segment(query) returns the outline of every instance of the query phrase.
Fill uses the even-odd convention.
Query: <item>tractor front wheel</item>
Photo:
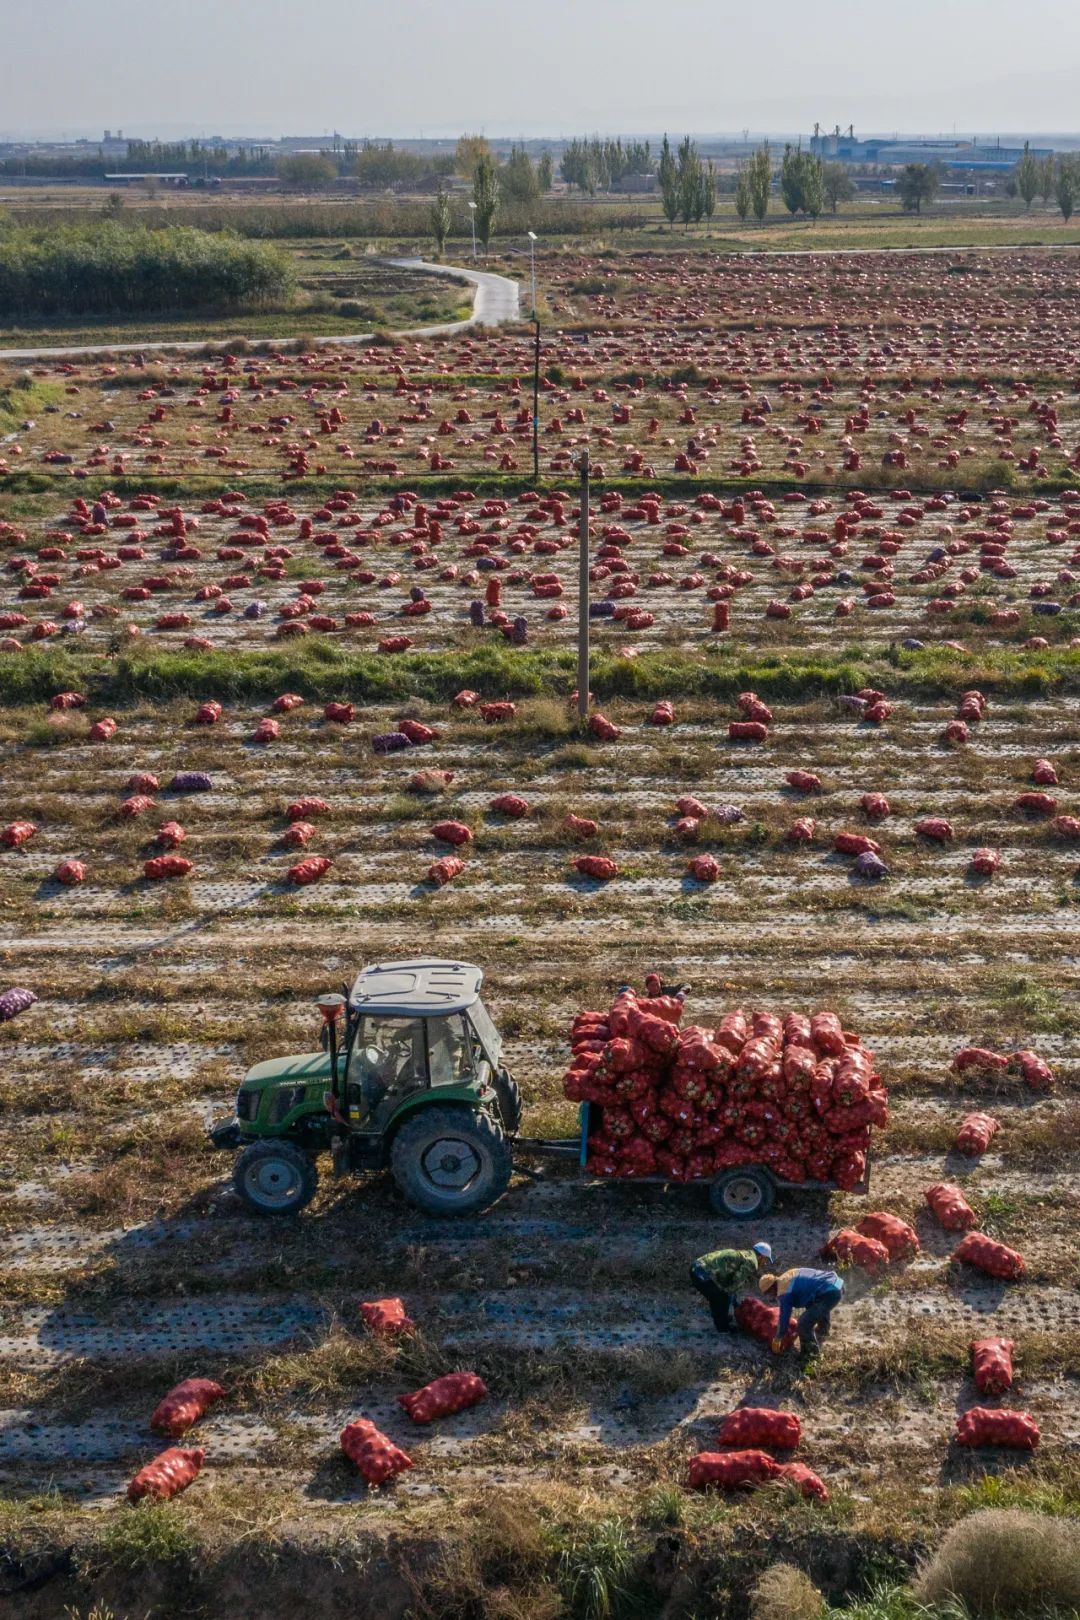
[[[390,1164],[397,1187],[410,1204],[426,1213],[440,1215],[469,1215],[487,1208],[501,1196],[509,1183],[512,1167],[511,1147],[503,1131],[486,1113],[468,1106],[425,1107],[406,1121],[395,1135]]]
[[[253,1142],[239,1154],[233,1169],[233,1186],[243,1202],[255,1213],[277,1215],[298,1213],[312,1201],[317,1187],[317,1171],[314,1159],[288,1141],[267,1139]]]

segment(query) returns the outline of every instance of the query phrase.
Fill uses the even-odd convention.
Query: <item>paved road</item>
[[[495,273],[455,266],[434,264],[418,259],[388,260],[394,266],[467,280],[476,287],[472,314],[464,320],[402,331],[396,335],[404,337],[427,337],[455,333],[473,325],[494,326],[519,318],[519,284],[515,281]],[[0,349],[0,361],[34,361],[136,353],[155,354],[202,351],[210,343],[225,343],[228,339],[200,339],[191,341],[132,341],[120,344],[12,349]],[[335,347],[370,343],[375,333],[344,333],[317,339],[317,344]],[[249,336],[248,342],[276,349],[286,346],[292,340],[288,338],[267,340]]]

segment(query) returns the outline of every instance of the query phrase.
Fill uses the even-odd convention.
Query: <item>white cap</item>
[[[752,1246],[752,1252],[770,1262],[774,1260],[773,1251],[771,1245],[766,1242],[760,1242]]]

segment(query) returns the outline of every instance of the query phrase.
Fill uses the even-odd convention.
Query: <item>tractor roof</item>
[[[369,965],[363,968],[352,987],[350,1002],[355,1009],[367,1013],[381,1013],[388,1016],[433,1016],[464,1012],[478,1000],[482,981],[482,970],[472,964],[436,959],[415,959]]]

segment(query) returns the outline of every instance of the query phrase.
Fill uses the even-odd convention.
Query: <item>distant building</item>
[[[827,160],[863,165],[897,167],[912,163],[932,164],[944,169],[998,171],[1012,170],[1023,155],[1023,147],[1003,145],[998,142],[957,139],[907,139],[876,137],[861,139],[855,137],[852,129],[843,135],[838,128],[831,133],[816,131],[810,142],[811,152]],[[1053,156],[1053,148],[1031,147],[1031,155],[1039,159]]]
[[[132,184],[153,181],[167,186],[182,187],[188,185],[188,176],[186,172],[160,172],[153,171],[137,173],[105,173],[104,180],[111,184]]]

